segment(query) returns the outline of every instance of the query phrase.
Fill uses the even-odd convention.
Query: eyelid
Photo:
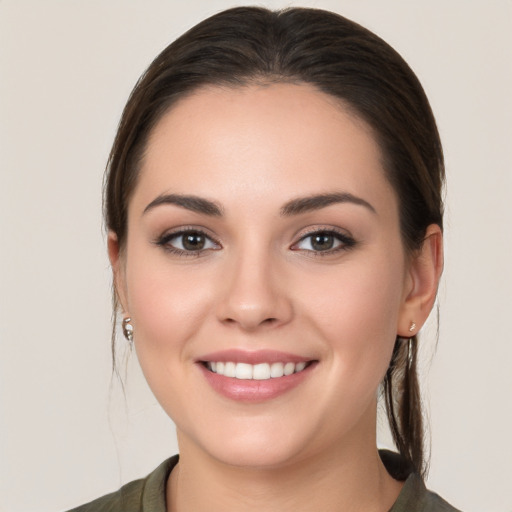
[[[294,237],[299,241],[309,236],[320,233],[330,233],[341,236],[342,238],[353,239],[353,235],[346,229],[331,225],[326,225],[320,224],[306,227],[299,231]]]
[[[207,230],[201,227],[195,226],[181,226],[176,228],[166,231],[155,239],[153,243],[156,245],[161,247],[169,252],[186,256],[199,256],[204,253],[213,250],[218,250],[222,247],[219,240]],[[206,238],[212,243],[217,246],[214,248],[206,248],[193,251],[180,249],[171,245],[170,246],[170,241],[188,233],[195,233],[203,235]]]
[[[202,227],[189,225],[191,226],[182,226],[166,231],[155,239],[153,243],[172,253],[187,256],[199,256],[207,252],[214,250],[218,250],[222,248],[220,241],[206,229]],[[316,226],[308,228],[297,236],[297,241],[290,246],[290,250],[308,252],[315,256],[320,256],[332,254],[344,250],[348,250],[355,246],[357,242],[348,231],[332,226]],[[194,233],[201,234],[216,246],[195,250],[187,250],[172,246],[169,241],[188,233]],[[334,236],[339,242],[337,246],[323,251],[311,249],[303,249],[296,246],[308,238],[319,234],[326,234]]]
[[[357,243],[353,236],[345,230],[331,226],[315,226],[300,234],[297,241],[293,243],[290,249],[297,251],[302,251],[310,253],[316,256],[322,256],[332,254],[339,251],[348,250],[354,247]],[[303,249],[295,247],[301,242],[308,238],[318,234],[326,234],[335,236],[340,243],[341,244],[334,248],[321,251],[317,251],[310,249]]]

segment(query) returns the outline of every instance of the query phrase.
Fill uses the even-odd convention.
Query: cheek
[[[369,379],[377,387],[388,367],[397,332],[397,323],[402,297],[403,267],[395,263],[402,256],[398,253],[395,258],[376,258],[370,262],[362,261],[338,269],[323,276],[316,276],[315,282],[309,283],[309,295],[305,289],[297,291],[297,296],[305,298],[300,308],[321,333],[321,337],[329,341],[327,347],[332,353],[332,360],[336,368],[335,373],[345,377],[349,376],[351,384]]]
[[[133,264],[127,263],[127,300],[135,331],[135,341],[142,364],[147,357],[160,358],[167,353],[172,354],[172,358],[164,358],[170,362],[177,357],[181,359],[185,356],[184,351],[188,348],[187,341],[191,339],[207,314],[211,300],[211,289],[201,272],[191,272],[190,267],[176,268],[165,264],[165,256],[150,257],[146,254],[143,258],[138,257],[134,250]]]
[[[194,374],[191,356],[198,338],[197,334],[211,309],[211,287],[202,272],[192,272],[188,269],[173,269],[156,258],[152,261],[147,256],[142,259],[134,257],[133,262],[143,261],[144,265],[132,266],[128,272],[128,301],[134,328],[134,343],[141,368],[147,381],[155,396],[167,413],[180,425],[194,424],[194,412],[187,404],[194,391]]]
[[[353,333],[359,332],[369,334],[373,333],[372,338],[381,338],[384,333],[392,332],[393,338],[396,333],[396,323],[400,307],[403,282],[403,273],[390,262],[377,260],[368,265],[363,262],[353,265],[341,266],[336,271],[314,276],[314,282],[304,282],[304,290],[298,292],[297,296],[305,298],[304,306],[314,312],[320,324],[332,331],[348,329]]]

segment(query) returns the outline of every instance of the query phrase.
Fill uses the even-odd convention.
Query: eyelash
[[[324,257],[332,255],[342,251],[347,251],[355,247],[357,243],[353,238],[345,233],[332,228],[317,229],[317,228],[301,236],[298,242],[294,243],[291,250],[301,251],[305,251],[314,257]],[[340,242],[339,246],[334,248],[321,251],[316,251],[307,249],[293,248],[302,242],[314,236],[318,236],[320,235],[325,235],[334,237],[336,241]]]
[[[190,257],[199,257],[207,251],[219,249],[208,248],[196,250],[185,250],[177,248],[170,244],[171,241],[188,234],[191,235],[199,235],[204,237],[208,241],[216,245],[220,248],[220,243],[207,233],[201,229],[189,227],[191,228],[182,228],[176,232],[167,233],[163,235],[155,241],[156,245],[171,253],[181,256]]]
[[[218,250],[221,246],[220,242],[204,231],[199,228],[183,228],[174,232],[164,234],[154,242],[158,246],[169,252],[179,256],[192,257],[198,257],[211,250]],[[337,253],[341,251],[346,251],[352,249],[357,243],[354,239],[345,233],[331,228],[327,229],[315,229],[305,234],[295,243],[291,246],[291,250],[308,252],[315,257],[323,257]],[[215,244],[219,248],[207,248],[196,250],[186,250],[180,249],[171,245],[171,241],[188,234],[202,236],[209,242]],[[321,235],[332,236],[341,244],[337,247],[318,251],[307,249],[294,248],[302,242],[316,235],[317,236]]]

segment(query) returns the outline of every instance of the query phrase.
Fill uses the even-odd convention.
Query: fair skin
[[[169,511],[246,511],[257,510],[388,511],[402,487],[386,473],[376,450],[376,398],[397,335],[410,336],[411,321],[420,329],[432,307],[442,266],[441,231],[430,225],[422,250],[413,257],[405,253],[399,228],[397,199],[382,170],[380,151],[368,127],[331,98],[307,85],[278,84],[201,90],[177,103],[160,121],[150,137],[139,180],[129,204],[127,245],[120,251],[115,234],[109,234],[109,251],[123,312],[132,318],[137,355],[151,389],[176,426],[181,458],[167,485]],[[307,364],[292,376],[247,381],[211,372],[210,362],[271,363],[285,358]],[[313,201],[296,201],[315,196]]]

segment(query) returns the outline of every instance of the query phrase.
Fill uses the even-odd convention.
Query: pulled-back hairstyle
[[[283,82],[311,84],[321,91],[337,99],[370,126],[381,150],[384,170],[398,198],[402,240],[407,253],[412,254],[421,247],[428,226],[433,223],[442,227],[442,190],[444,171],[442,148],[432,111],[418,79],[400,55],[379,37],[361,26],[339,15],[321,10],[297,8],[275,11],[253,7],[239,7],[220,12],[195,26],[161,52],[136,84],[123,113],[107,166],[104,203],[106,227],[117,235],[121,251],[126,243],[128,203],[137,183],[140,165],[150,133],[163,115],[173,104],[201,87],[215,85],[232,87]],[[397,448],[408,464],[421,473],[425,472],[423,420],[417,373],[417,340],[397,338],[383,385],[387,416]],[[114,296],[114,320],[118,301]],[[113,363],[115,367],[115,340],[113,346]]]

